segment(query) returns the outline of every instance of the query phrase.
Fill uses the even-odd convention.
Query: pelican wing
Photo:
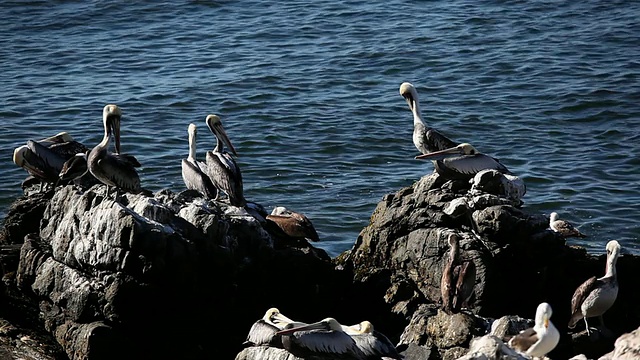
[[[455,147],[460,144],[453,141],[442,134],[436,130],[432,128],[428,128],[425,132],[425,143],[427,146],[428,153],[429,152],[439,151]]]
[[[342,331],[335,331],[314,330],[310,331],[299,331],[292,334],[292,341],[300,347],[305,348],[312,352],[335,354],[360,354],[361,352],[357,347],[353,338]]]
[[[198,163],[194,163],[186,159],[182,159],[182,176],[187,189],[197,190],[207,198],[214,199],[217,195],[217,190],[208,175],[203,172]]]
[[[455,297],[453,299],[453,308],[458,310],[462,308],[463,304],[470,298],[473,292],[475,284],[476,276],[476,269],[475,264],[471,261],[464,261],[463,264],[456,268],[458,269]]]
[[[49,148],[52,151],[56,153],[64,159],[67,160],[72,157],[79,153],[84,153],[90,150],[84,145],[76,141],[69,141],[65,142],[61,142],[52,144]]]
[[[520,333],[509,340],[509,346],[521,352],[525,352],[532,346],[539,341],[539,337],[533,328],[528,329],[524,330]]]
[[[569,237],[573,236],[580,237],[587,237],[583,234],[570,223],[564,220],[556,220],[551,224],[552,229],[565,237]]]
[[[580,285],[576,290],[573,295],[571,302],[571,310],[572,318],[570,322],[569,327],[574,326],[577,321],[582,317],[582,312],[581,308],[582,304],[592,291],[597,285],[597,277],[593,276]]]
[[[376,357],[374,358],[386,357],[394,359],[400,359],[401,357],[396,348],[386,336],[381,333],[374,330],[372,334],[367,333],[351,335],[357,346],[367,358]]]
[[[87,153],[80,153],[72,157],[64,163],[62,168],[59,174],[60,181],[65,181],[72,180],[78,178],[82,176],[88,171],[87,158]]]
[[[277,331],[281,330],[270,324],[261,319],[255,322],[252,326],[248,334],[246,342],[255,345],[269,345],[272,341]]]
[[[117,156],[112,155],[108,155],[97,161],[97,164],[104,178],[117,187],[126,191],[133,192],[140,192],[140,181],[139,176],[136,170],[127,160]]]
[[[28,148],[30,149],[35,156],[41,160],[39,164],[44,172],[50,171],[50,172],[58,174],[63,167],[64,163],[67,159],[63,157],[56,152],[47,147],[42,145],[35,141],[29,140],[27,143]],[[72,156],[76,154],[74,153]]]
[[[494,158],[483,154],[477,154],[475,155],[464,155],[451,158],[447,158],[436,162],[438,165],[442,164],[447,170],[463,175],[471,177],[472,176],[483,170],[489,169],[493,169],[503,173],[510,173],[507,168]]]
[[[136,167],[141,167],[141,165],[135,156],[128,154],[112,154],[112,156],[114,156],[118,158],[122,161],[129,163],[131,166]]]
[[[215,186],[225,192],[228,196],[231,204],[235,206],[244,206],[244,202],[242,176],[239,168],[236,163],[230,155],[226,153],[221,153],[213,151],[208,151],[206,155],[206,168],[207,174]]]

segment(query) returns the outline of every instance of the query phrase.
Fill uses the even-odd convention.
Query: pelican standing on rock
[[[441,282],[441,293],[443,309],[448,313],[459,312],[463,306],[469,306],[467,304],[473,293],[476,277],[476,269],[474,261],[468,261],[460,262],[459,255],[459,240],[457,234],[450,234],[448,238],[448,242],[450,246],[449,256],[446,260],[443,267]]]
[[[90,172],[93,176],[107,186],[107,197],[109,193],[109,187],[116,187],[116,197],[119,189],[122,189],[128,192],[138,193],[142,190],[140,184],[140,180],[135,167],[138,163],[133,156],[129,155],[119,154],[120,150],[120,130],[121,110],[117,105],[109,104],[104,107],[103,112],[103,116],[104,136],[101,142],[93,148],[87,157],[87,165]],[[107,150],[112,132],[114,136],[116,153],[111,153]]]
[[[358,347],[354,339],[344,331],[342,325],[333,318],[327,318],[319,322],[301,326],[296,326],[292,324],[287,325],[284,330],[275,333],[282,336],[283,347],[292,354],[303,358],[315,356],[333,356],[340,359],[359,360],[367,360],[366,356]]]
[[[558,215],[555,211],[550,214],[550,229],[555,232],[561,234],[564,238],[571,237],[578,237],[583,238],[588,237],[582,233],[566,220],[558,219]]]
[[[587,318],[599,316],[603,328],[604,324],[602,315],[612,306],[616,299],[618,292],[618,285],[616,271],[616,264],[621,248],[617,241],[613,240],[607,243],[606,248],[607,255],[606,264],[606,272],[604,276],[598,279],[594,276],[587,280],[577,288],[572,298],[571,305],[571,318],[568,325],[572,330],[580,319],[584,319],[586,327],[587,334],[590,334]]]
[[[205,121],[211,132],[216,136],[217,140],[216,146],[213,150],[206,153],[206,169],[207,174],[217,188],[225,192],[229,199],[231,205],[242,207],[246,204],[243,194],[243,187],[241,171],[237,164],[231,155],[223,149],[225,144],[233,154],[237,156],[236,150],[231,143],[222,125],[220,118],[216,115],[208,115]]]
[[[413,141],[417,149],[423,154],[455,147],[458,143],[451,140],[434,129],[427,126],[422,118],[421,113],[417,90],[411,83],[405,82],[401,84],[399,91],[400,94],[406,101],[413,115],[414,122]]]
[[[270,308],[265,314],[263,318],[257,321],[252,325],[244,345],[247,346],[255,346],[266,345],[282,347],[281,337],[276,335],[277,332],[283,330],[287,324],[295,324],[298,326],[307,325],[305,324],[296,322],[281,314],[277,308]]]
[[[535,327],[523,331],[509,340],[508,345],[518,351],[532,357],[542,358],[556,347],[560,338],[559,332],[550,320],[552,313],[551,306],[546,302],[541,304],[537,307],[535,319]]]
[[[342,326],[343,331],[354,339],[356,345],[363,353],[367,359],[378,359],[382,358],[391,359],[402,359],[396,348],[384,334],[374,330],[372,322],[367,321],[363,321],[358,324],[350,326]]]
[[[434,160],[435,168],[437,173],[447,179],[458,179],[467,180],[472,178],[478,173],[483,170],[492,169],[504,174],[512,174],[507,168],[496,159],[490,156],[479,153],[473,146],[467,143],[463,143],[448,149],[421,155],[414,157],[417,159],[423,159]]]
[[[182,159],[182,176],[187,189],[196,190],[209,199],[213,199],[217,197],[218,191],[207,174],[205,173],[207,164],[196,160],[196,145],[197,129],[195,124],[190,124],[188,127],[189,155],[186,159]]]

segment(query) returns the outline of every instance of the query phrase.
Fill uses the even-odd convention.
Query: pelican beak
[[[410,95],[412,94],[405,94],[407,95],[403,95],[411,111],[412,110],[413,112],[414,106],[414,101],[412,96]]]
[[[415,159],[441,160],[455,155],[459,155],[463,153],[461,149],[457,147],[447,149],[443,150],[429,153],[421,155],[415,157]]]
[[[276,313],[272,318],[272,319],[274,323],[282,323],[286,324],[293,323],[294,321],[285,316],[280,313]]]
[[[236,151],[226,133],[221,123],[217,122],[219,123],[214,124],[213,127],[213,131],[215,132],[216,136],[220,137],[221,139],[230,150],[235,156],[239,156],[238,155]]]
[[[544,327],[547,328],[549,327],[549,318],[545,316],[544,321]]]
[[[276,332],[276,335],[289,335],[295,332],[309,330],[327,330],[327,329],[326,325],[322,322],[317,322],[315,323],[301,326],[289,328],[290,329],[286,329]]]
[[[118,116],[114,116],[112,122],[112,128],[114,136],[115,146],[115,152],[120,155],[120,117]]]

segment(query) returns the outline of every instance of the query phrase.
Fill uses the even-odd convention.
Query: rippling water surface
[[[605,242],[614,238],[630,251],[640,253],[640,32],[640,3],[624,1],[382,1],[322,1],[244,1],[110,2],[98,1],[6,1],[1,3],[0,48],[2,95],[0,99],[0,168],[4,175],[0,184],[0,212],[5,213],[10,202],[21,193],[20,184],[27,174],[11,162],[13,147],[65,130],[92,147],[102,138],[101,111],[105,103],[117,103],[123,108],[123,151],[135,154],[144,166],[140,175],[146,188],[183,190],[179,161],[187,155],[187,126],[192,121],[200,127],[198,143],[201,160],[214,141],[203,122],[207,113],[219,114],[240,156],[247,198],[268,207],[283,206],[305,213],[314,223],[323,241],[318,244],[334,256],[351,247],[382,195],[409,185],[432,170],[432,164],[412,159],[417,153],[411,140],[412,115],[397,90],[402,82],[411,81],[420,91],[424,120],[452,138],[472,143],[483,152],[495,156],[526,181],[525,208],[545,214],[555,210],[591,236],[579,244],[602,254]]]

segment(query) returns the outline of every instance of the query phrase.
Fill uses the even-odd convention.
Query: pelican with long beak
[[[356,345],[363,353],[367,359],[378,359],[382,358],[387,359],[402,359],[396,348],[385,335],[375,330],[372,323],[365,320],[355,325],[349,326],[342,325],[343,331],[354,339]]]
[[[82,144],[74,140],[73,137],[66,132],[62,132],[58,134],[38,141],[29,140],[26,145],[20,146],[14,150],[13,159],[14,163],[23,168],[32,176],[41,182],[41,191],[44,183],[56,183],[58,180],[58,175],[62,169],[65,162],[76,154],[86,152],[88,149]]]
[[[116,188],[116,199],[119,188],[127,192],[138,193],[143,189],[141,189],[139,176],[135,168],[140,165],[136,159],[130,155],[120,154],[120,124],[122,112],[117,105],[109,104],[104,107],[103,112],[103,116],[104,136],[101,142],[92,149],[87,157],[87,165],[90,172],[94,177],[107,186],[107,191],[106,195],[108,196],[110,187]],[[111,133],[114,137],[116,154],[108,151],[108,147]]]
[[[333,318],[326,318],[319,322],[301,326],[296,326],[292,324],[287,325],[284,330],[279,331],[275,334],[282,336],[283,347],[288,351],[294,355],[304,358],[315,356],[334,356],[342,359],[365,360],[366,356],[358,347],[354,339],[344,331],[342,326],[338,321]]]
[[[437,173],[447,179],[460,179],[467,180],[472,178],[479,172],[483,170],[490,169],[496,170],[504,174],[512,174],[507,168],[496,159],[490,156],[479,153],[473,146],[467,143],[463,143],[451,148],[421,155],[414,157],[417,159],[423,159],[434,160],[434,166]]]
[[[421,113],[417,90],[411,83],[405,82],[401,84],[399,91],[400,94],[406,101],[413,115],[414,124],[413,141],[416,148],[423,154],[446,149],[456,146],[458,143],[451,140],[436,130],[430,127],[428,127],[422,118]]]
[[[217,140],[216,146],[213,150],[206,153],[206,173],[216,187],[226,193],[231,205],[243,207],[246,203],[243,194],[243,185],[241,172],[239,167],[231,155],[223,149],[225,145],[237,157],[237,153],[226,133],[218,116],[212,114],[207,116],[205,121],[211,132],[216,136]]]
[[[207,198],[212,199],[216,198],[218,192],[216,188],[209,177],[205,172],[207,167],[206,163],[196,160],[196,145],[197,129],[196,125],[192,123],[188,127],[189,154],[187,158],[182,160],[182,176],[187,189],[196,190]]]
[[[271,308],[265,313],[264,317],[255,322],[252,326],[245,342],[243,345],[248,346],[254,346],[267,345],[271,346],[282,347],[281,337],[275,334],[282,330],[289,324],[295,324],[298,326],[306,325],[306,324],[294,321],[285,316],[276,308]]]
[[[554,349],[558,344],[560,337],[559,332],[550,320],[552,313],[551,307],[548,303],[544,302],[537,307],[535,319],[535,326],[523,331],[519,334],[511,338],[508,343],[510,347],[529,356],[541,358]]]
[[[618,286],[616,268],[617,259],[621,250],[620,244],[617,241],[613,240],[607,243],[606,248],[607,255],[606,264],[606,272],[604,276],[600,278],[592,277],[587,280],[576,289],[572,298],[571,305],[571,318],[568,325],[572,330],[580,319],[584,319],[587,334],[590,334],[587,318],[592,317],[599,317],[602,326],[604,327],[603,314],[612,306],[616,299],[618,292]]]

